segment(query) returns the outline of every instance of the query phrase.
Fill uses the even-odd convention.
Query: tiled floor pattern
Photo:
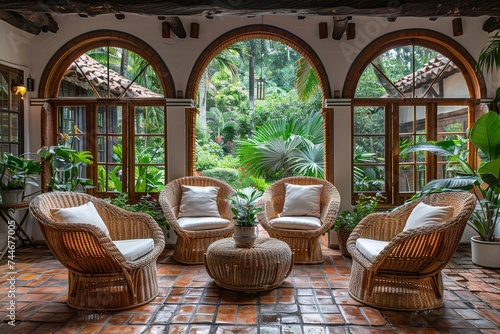
[[[9,281],[6,258],[0,261],[1,284],[0,297],[0,333],[86,333],[205,333],[209,334],[248,333],[311,333],[378,333],[500,333],[500,270],[482,269],[471,264],[469,247],[461,246],[453,261],[445,271],[445,307],[434,311],[421,313],[386,311],[364,306],[351,299],[347,292],[350,269],[350,260],[342,257],[338,250],[324,249],[325,262],[321,265],[295,265],[292,273],[281,287],[268,292],[249,294],[220,289],[206,273],[203,265],[180,265],[171,258],[172,249],[166,249],[158,261],[158,278],[160,293],[153,302],[135,309],[119,312],[77,311],[66,306],[67,272],[46,247],[24,249],[16,251],[16,322],[14,327],[8,324]]]

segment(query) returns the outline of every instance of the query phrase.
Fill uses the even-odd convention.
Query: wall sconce
[[[327,22],[320,22],[319,25],[319,38],[322,39],[326,39],[328,36],[328,29]]]
[[[20,95],[21,96],[21,100],[24,100],[24,96],[26,93],[27,89],[22,82],[18,84],[16,83],[15,83],[14,79],[12,79],[11,84],[11,89],[16,95]]]
[[[355,23],[349,23],[347,24],[346,33],[346,39],[349,40],[355,39]]]
[[[463,35],[462,19],[460,18],[456,18],[452,20],[453,35],[455,36],[459,36]]]
[[[191,22],[190,31],[190,38],[192,38],[197,39],[199,36],[199,27],[200,27],[199,23],[193,22]]]

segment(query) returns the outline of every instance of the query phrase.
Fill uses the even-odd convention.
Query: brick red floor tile
[[[171,257],[172,249],[165,250],[160,257],[157,268],[159,295],[150,303],[140,307],[119,312],[87,311],[76,310],[66,306],[68,273],[45,247],[18,250],[18,273],[16,291],[16,327],[7,324],[9,299],[6,295],[7,283],[0,282],[0,315],[4,321],[0,323],[1,333],[150,333],[259,333],[341,333],[407,333],[415,334],[452,333],[479,333],[500,334],[500,271],[476,267],[470,263],[470,250],[465,246],[460,246],[456,257],[444,270],[444,308],[426,312],[405,312],[381,310],[363,305],[348,296],[350,260],[339,255],[338,250],[325,249],[324,263],[320,265],[295,265],[290,275],[279,288],[259,293],[244,293],[219,288],[206,273],[203,265],[186,266],[176,263]],[[0,261],[0,273],[5,262]]]

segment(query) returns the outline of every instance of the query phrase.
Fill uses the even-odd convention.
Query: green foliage
[[[37,176],[41,174],[41,163],[33,160],[27,159],[22,155],[16,156],[10,153],[4,153],[3,157],[0,161],[0,190],[24,189],[29,184],[38,187]]]
[[[84,174],[83,169],[85,166],[93,164],[93,154],[89,151],[78,151],[62,145],[57,146],[45,147],[40,148],[37,153],[47,165],[49,169],[49,173],[51,177],[48,186],[48,190],[63,191],[75,191],[80,188],[87,189],[93,187],[91,179],[80,177]]]
[[[262,195],[262,192],[257,189],[253,188],[245,188],[235,192],[228,198],[230,202],[231,206],[231,210],[234,216],[235,224],[241,226],[254,226],[258,224],[256,217],[257,213],[263,209],[255,206],[255,205],[258,200]]]
[[[421,191],[411,198],[413,199],[429,193],[452,191],[472,191],[477,197],[480,205],[473,213],[468,223],[479,235],[483,241],[496,241],[495,231],[500,217],[500,136],[500,116],[493,111],[489,111],[478,119],[474,124],[470,132],[469,139],[472,144],[478,148],[481,161],[479,168],[475,170],[467,163],[469,152],[463,139],[451,140],[421,144],[408,147],[403,153],[419,151],[426,151],[438,155],[446,157],[450,163],[455,162],[461,167],[456,177],[432,180]]]
[[[340,214],[336,219],[334,224],[333,229],[338,232],[342,230],[345,231],[352,231],[361,220],[368,215],[374,212],[380,201],[384,200],[386,198],[380,194],[376,194],[376,196],[366,196],[362,194],[359,194],[359,198],[356,202],[356,204],[353,209],[353,211],[345,211]]]
[[[202,175],[205,176],[215,178],[223,181],[235,188],[235,187],[239,181],[239,174],[237,170],[236,169],[226,168],[212,168],[214,169],[210,169],[204,170],[202,171]]]
[[[238,146],[237,152],[244,166],[251,170],[253,175],[272,178],[279,174],[283,177],[294,175],[301,175],[321,177],[323,172],[323,161],[318,159],[318,154],[314,153],[317,148],[316,144],[323,144],[322,130],[321,115],[317,113],[311,115],[304,121],[293,120],[289,121],[281,119],[267,122],[261,127],[257,128],[252,137],[246,140],[241,140],[237,142]]]
[[[197,157],[195,166],[196,170],[201,171],[217,167],[218,162],[221,158],[223,154],[223,151],[221,146],[214,142],[210,142],[201,146],[197,145],[196,148],[196,157]]]
[[[158,200],[148,195],[146,196],[142,196],[139,202],[130,204],[129,202],[128,193],[120,193],[115,197],[109,200],[111,204],[115,205],[119,207],[128,211],[135,212],[141,212],[146,213],[156,220],[158,224],[162,225],[166,225],[169,231],[170,228],[165,218]]]
[[[240,165],[240,161],[238,157],[231,155],[226,155],[220,160],[219,161],[217,167],[224,168],[230,168],[237,169]]]
[[[492,71],[496,68],[500,67],[500,30],[496,34],[492,36],[490,42],[484,46],[479,55],[476,67],[477,70],[481,75],[484,70],[488,71]]]

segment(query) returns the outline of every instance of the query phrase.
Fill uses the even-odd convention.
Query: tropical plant
[[[302,57],[297,61],[296,80],[296,87],[297,93],[299,97],[302,101],[305,101],[312,97],[321,87],[319,83],[318,79],[310,63],[306,59]]]
[[[352,231],[361,220],[368,215],[374,212],[376,208],[381,201],[386,198],[378,192],[375,196],[367,196],[359,193],[359,197],[352,211],[343,211],[336,219],[333,228],[336,232],[343,231]]]
[[[158,224],[167,226],[169,230],[169,226],[162,211],[161,207],[158,202],[158,200],[149,195],[142,196],[139,202],[135,203],[129,203],[128,193],[119,193],[117,196],[107,200],[112,204],[131,212],[143,212],[148,214],[157,221]]]
[[[234,216],[233,218],[235,221],[235,225],[242,226],[256,226],[258,223],[256,217],[257,213],[263,210],[255,205],[258,199],[262,196],[262,192],[257,189],[248,187],[235,192],[228,198],[230,202],[232,212]]]
[[[243,166],[246,166],[257,177],[263,176],[272,178],[278,175],[282,177],[297,175],[323,177],[323,137],[322,118],[319,113],[314,113],[303,121],[297,120],[287,121],[283,119],[269,121],[257,129],[251,138],[237,141],[238,148],[237,152]]]
[[[411,198],[413,199],[432,192],[458,191],[473,191],[477,198],[479,205],[472,215],[468,223],[479,235],[483,241],[496,241],[495,231],[500,217],[500,135],[500,116],[492,110],[483,115],[474,123],[469,135],[469,140],[478,150],[478,154],[481,160],[479,167],[475,170],[467,162],[469,153],[464,144],[464,140],[454,140],[436,141],[410,146],[401,153],[425,151],[448,158],[449,163],[458,163],[461,167],[457,172],[457,177],[432,180],[421,191]]]
[[[37,153],[48,166],[50,178],[48,185],[48,190],[65,191],[74,191],[80,188],[85,189],[93,187],[91,179],[83,177],[82,178],[84,166],[93,164],[93,154],[89,151],[78,151],[69,147],[61,145],[57,146],[45,146],[39,149]]]
[[[38,186],[37,176],[41,174],[41,162],[36,161],[24,158],[24,155],[16,156],[10,153],[4,153],[2,159],[0,159],[0,189],[2,190],[25,189],[27,185]]]

